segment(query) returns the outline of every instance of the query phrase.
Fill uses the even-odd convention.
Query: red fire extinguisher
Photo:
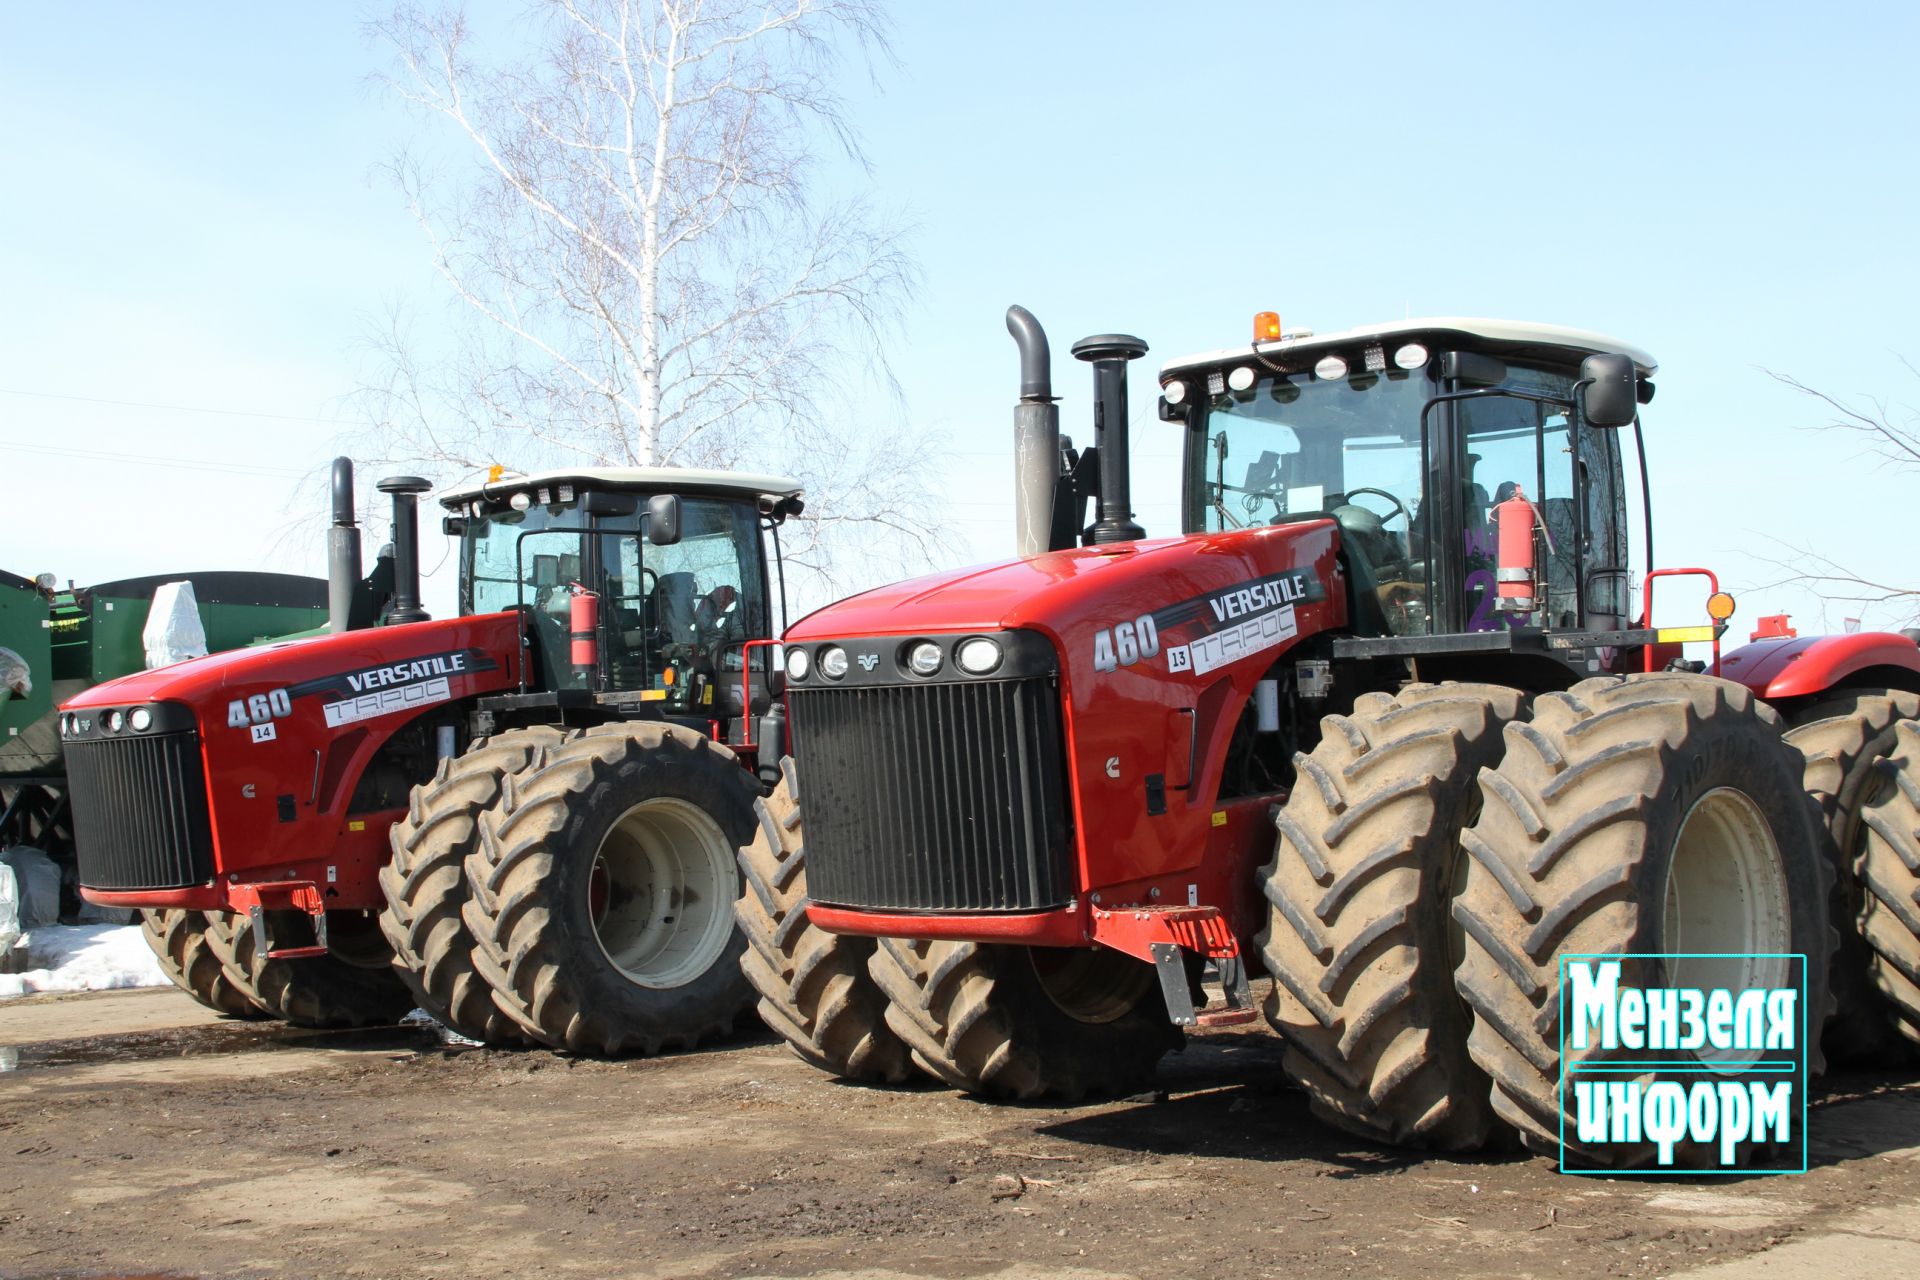
[[[569,619],[571,663],[576,677],[590,684],[598,668],[598,645],[597,634],[600,598],[597,593],[587,590],[581,583],[571,583],[571,597],[569,607]]]
[[[1516,483],[1511,497],[1495,505],[1497,531],[1497,596],[1495,608],[1501,612],[1531,613],[1535,607],[1537,567],[1534,532],[1538,521],[1537,512]]]

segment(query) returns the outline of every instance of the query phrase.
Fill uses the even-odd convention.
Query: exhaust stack
[[[329,631],[341,634],[351,628],[351,608],[362,574],[362,557],[360,533],[357,524],[352,460],[343,456],[333,460],[331,474],[331,496],[332,518],[327,541]]]
[[[396,625],[428,620],[429,616],[420,604],[417,510],[417,496],[433,488],[428,480],[414,476],[394,476],[378,481],[377,488],[393,497],[394,587],[387,625]]]
[[[1006,325],[1018,347],[1021,366],[1020,398],[1014,410],[1015,442],[1015,486],[1017,554],[1024,559],[1051,550],[1056,496],[1061,468],[1059,412],[1050,384],[1050,347],[1039,321],[1024,307],[1014,305],[1006,313]]]
[[[1091,531],[1091,543],[1099,545],[1145,538],[1145,530],[1133,520],[1130,502],[1127,363],[1146,354],[1149,346],[1137,337],[1121,334],[1087,336],[1072,346],[1072,355],[1093,365],[1095,392],[1095,446],[1099,470],[1098,518]]]

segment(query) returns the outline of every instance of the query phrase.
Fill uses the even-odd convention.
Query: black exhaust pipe
[[[1006,313],[1006,325],[1018,347],[1021,366],[1020,398],[1015,409],[1015,478],[1017,555],[1025,558],[1051,550],[1056,496],[1061,468],[1059,412],[1050,384],[1050,348],[1042,326],[1028,310],[1015,304]]]
[[[362,575],[361,540],[357,524],[352,460],[343,456],[333,460],[331,472],[331,496],[332,518],[327,544],[329,629],[336,634],[350,630],[352,602]]]
[[[395,476],[378,481],[377,488],[393,497],[394,587],[386,625],[396,625],[429,620],[429,615],[420,604],[417,509],[417,496],[433,488],[428,479],[412,476]]]
[[[1090,535],[1094,545],[1142,539],[1146,531],[1133,521],[1130,503],[1127,364],[1149,351],[1145,341],[1124,333],[1089,336],[1072,345],[1072,355],[1093,364],[1095,391],[1095,441],[1100,479],[1097,520]]]

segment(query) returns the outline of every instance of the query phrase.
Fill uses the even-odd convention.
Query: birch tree
[[[923,559],[930,533],[922,456],[882,438],[898,395],[882,351],[916,274],[899,231],[862,198],[816,199],[829,157],[862,176],[865,163],[832,82],[847,52],[864,64],[887,55],[885,17],[871,0],[539,0],[516,29],[480,32],[461,8],[404,3],[372,29],[395,59],[387,84],[432,129],[388,168],[428,240],[434,268],[450,289],[456,319],[422,343],[398,320],[375,340],[380,374],[365,390],[383,452],[457,471],[570,463],[717,467],[794,473],[809,487],[808,514],[787,549],[799,562],[830,570],[834,530],[857,524]]]

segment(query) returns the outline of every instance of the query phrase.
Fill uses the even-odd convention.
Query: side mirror
[[[1583,416],[1590,425],[1603,428],[1617,428],[1631,426],[1637,414],[1636,372],[1631,357],[1619,354],[1600,354],[1587,357],[1581,365],[1581,399]]]
[[[460,515],[444,516],[442,522],[443,533],[450,537],[462,537],[467,533],[469,526],[468,517]]]
[[[536,587],[557,587],[560,582],[560,559],[559,555],[537,554],[532,557],[532,585]]]
[[[676,544],[681,540],[681,506],[679,496],[671,493],[654,495],[648,500],[647,517],[647,535],[649,543],[656,546],[668,546]]]

